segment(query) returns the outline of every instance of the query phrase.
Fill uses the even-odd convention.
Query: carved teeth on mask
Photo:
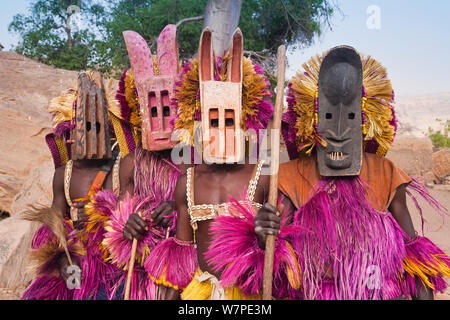
[[[331,160],[336,161],[341,161],[348,157],[347,156],[347,155],[342,152],[332,152],[328,154],[328,156]]]

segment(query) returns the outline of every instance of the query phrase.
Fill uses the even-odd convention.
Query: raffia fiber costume
[[[196,205],[194,197],[194,168],[188,169],[187,175],[186,196],[190,221],[194,234],[194,241],[182,241],[174,237],[165,240],[159,244],[147,259],[145,267],[155,281],[180,291],[182,299],[206,300],[215,299],[231,299],[236,300],[259,299],[261,294],[264,253],[257,245],[257,237],[254,231],[254,216],[261,205],[253,202],[253,196],[258,183],[262,162],[255,166],[253,177],[241,201],[233,199],[226,203]],[[201,55],[185,64],[181,80],[177,87],[176,100],[178,111],[177,116],[174,120],[174,127],[179,133],[181,142],[202,149],[205,154],[205,147],[195,145],[194,137],[198,128],[202,128],[203,133],[211,118],[205,119],[205,106],[212,104],[213,100],[202,102],[201,97],[210,96],[201,91],[210,87],[203,86],[200,68]],[[274,107],[265,99],[272,96],[262,68],[249,59],[242,58],[242,101],[237,108],[241,121],[236,125],[244,130],[252,129],[256,131],[266,129]],[[284,270],[296,268],[293,250],[286,240],[286,236],[292,231],[287,227],[277,243],[275,282],[280,289],[276,292],[281,296],[286,296],[285,283],[290,280],[295,281],[295,275]],[[195,233],[198,221],[213,220],[210,225],[211,236],[219,240],[212,242],[205,256],[207,262],[215,267],[215,271],[222,272],[220,279],[199,269],[195,239]],[[234,52],[231,48],[223,57],[214,60],[210,82],[229,82],[232,57],[229,53]],[[231,102],[229,106],[224,103],[217,102],[217,107],[231,109],[235,107]],[[211,31],[204,29],[200,47],[204,48],[204,34]],[[219,131],[222,117],[219,110]],[[240,33],[236,31],[233,42]],[[214,157],[213,151],[206,157]],[[291,279],[287,280],[287,274],[292,275]]]
[[[168,230],[153,224],[150,220],[152,213],[161,203],[172,200],[177,179],[181,172],[171,160],[170,153],[173,143],[169,140],[165,142],[151,140],[154,136],[170,138],[171,129],[168,125],[170,116],[164,108],[170,107],[170,99],[164,100],[164,93],[171,97],[173,90],[171,83],[175,82],[178,71],[178,48],[176,42],[176,27],[168,24],[161,33],[158,40],[158,54],[153,57],[144,39],[138,34],[132,31],[125,31],[124,36],[133,69],[126,70],[121,77],[114,103],[109,106],[112,121],[123,158],[134,153],[134,194],[126,194],[121,201],[109,191],[98,193],[108,199],[110,210],[99,210],[98,214],[104,217],[103,224],[105,232],[102,244],[108,250],[104,260],[113,264],[122,271],[122,275],[115,285],[113,295],[124,286],[133,243],[123,236],[124,227],[132,213],[140,213],[142,219],[148,223],[149,229],[144,238],[138,241],[135,265],[133,269],[130,294],[130,300],[148,300],[159,298],[158,288],[148,275],[143,266],[146,258],[158,243],[173,232],[176,214],[172,215],[172,223]],[[157,103],[143,99],[146,96],[153,96],[161,98],[162,104]],[[155,126],[155,118],[161,119],[160,126]]]
[[[447,286],[442,276],[450,276],[450,258],[428,239],[418,235],[412,239],[402,230],[388,209],[399,186],[407,186],[406,192],[416,191],[428,201],[434,208],[443,213],[443,209],[417,180],[411,178],[384,157],[394,138],[396,128],[393,101],[393,93],[386,71],[379,63],[369,56],[360,55],[362,66],[362,85],[361,104],[363,149],[360,173],[355,176],[324,176],[320,174],[317,149],[326,148],[327,143],[323,137],[326,132],[320,130],[321,109],[325,100],[319,100],[319,72],[327,54],[313,58],[303,65],[305,72],[299,72],[290,82],[288,96],[289,109],[284,118],[285,123],[283,135],[291,157],[298,158],[280,166],[279,179],[279,189],[292,200],[297,209],[293,224],[303,230],[295,234],[292,244],[298,258],[301,277],[301,285],[295,296],[300,299],[391,299],[417,295],[416,278],[424,286],[434,291],[443,291]],[[345,159],[340,152],[330,152],[328,156],[337,161]],[[330,50],[331,53],[354,49],[346,47],[340,47]],[[327,113],[326,119],[332,119]],[[349,114],[349,120],[355,117]]]
[[[98,247],[101,243],[103,230],[93,226],[88,223],[80,230],[74,228],[72,220],[76,215],[73,204],[76,201],[91,201],[95,194],[103,188],[103,184],[108,173],[112,166],[113,188],[117,194],[120,188],[118,180],[120,155],[114,154],[106,166],[101,168],[88,191],[85,198],[72,200],[70,196],[70,190],[73,162],[72,158],[74,147],[73,132],[77,129],[75,115],[83,95],[95,92],[101,96],[109,94],[110,84],[103,94],[103,81],[101,87],[96,86],[86,90],[79,85],[78,90],[70,89],[59,97],[52,99],[48,109],[53,117],[53,131],[45,137],[54,161],[55,169],[64,166],[64,193],[69,211],[64,213],[58,213],[56,209],[41,210],[42,216],[38,219],[45,224],[36,233],[32,242],[32,251],[30,257],[36,278],[23,294],[23,299],[52,300],[63,300],[96,299],[99,290],[107,292],[114,283],[119,270],[110,264],[104,263],[102,258],[105,252]],[[70,254],[81,266],[81,282],[78,288],[71,289],[59,276],[59,258],[64,255],[63,242],[68,244]],[[94,136],[98,148],[103,148],[103,152],[108,151],[104,148],[110,148],[109,139],[109,128],[106,117],[96,121],[105,126],[96,132],[104,134],[99,138]],[[64,220],[64,235],[62,239],[55,235],[55,225],[58,220]],[[93,83],[92,74],[80,73],[80,79],[86,83]],[[95,106],[102,109],[97,111],[97,116],[106,115],[106,106],[100,103]],[[98,157],[109,157],[101,154],[100,149],[92,150],[85,148],[89,152],[96,152]],[[102,146],[101,138],[109,140]],[[87,213],[92,205],[87,204]],[[86,118],[82,121],[95,121]],[[76,154],[78,158],[84,156]],[[85,107],[93,107],[92,104]]]

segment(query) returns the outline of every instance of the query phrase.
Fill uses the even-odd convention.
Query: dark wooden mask
[[[111,150],[111,139],[108,125],[107,104],[102,75],[96,71],[92,76],[92,80],[85,72],[80,72],[78,79],[78,92],[77,103],[75,113],[75,127],[72,131],[72,142],[71,151],[73,160],[90,159],[109,159],[112,157]]]
[[[362,133],[361,129],[362,123],[361,105],[362,91],[362,63],[359,55],[353,48],[346,46],[341,46],[332,49],[327,55],[322,62],[319,75],[318,120],[318,132],[327,143],[327,147],[317,146],[317,158],[320,175],[328,177],[347,176],[355,176],[360,174],[362,158]]]

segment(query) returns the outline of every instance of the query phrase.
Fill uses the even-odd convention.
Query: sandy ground
[[[426,202],[419,198],[419,202],[423,210],[423,214],[425,221],[424,234],[434,242],[448,254],[450,254],[450,218],[448,217],[444,218],[438,215]],[[450,186],[436,186],[430,189],[433,196],[446,208],[450,211]],[[422,235],[420,215],[413,202],[408,197],[408,207],[410,210],[415,228],[420,235]],[[24,288],[20,288],[15,290],[0,288],[0,300],[12,300],[19,299]],[[436,300],[450,300],[450,288],[445,293],[436,295]],[[450,284],[449,279],[446,281]]]

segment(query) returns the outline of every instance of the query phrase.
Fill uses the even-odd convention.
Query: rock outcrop
[[[0,142],[2,149],[0,153],[0,209],[14,214],[10,207],[13,199],[20,189],[24,181],[32,169],[51,159],[51,155],[45,143],[44,137],[51,127],[51,119],[46,109],[50,99],[58,95],[76,81],[78,72],[57,69],[34,61],[12,52],[0,52],[0,73],[2,77],[0,84]]]
[[[433,147],[430,139],[426,138],[419,138],[412,136],[397,136],[388,152],[386,157],[392,161],[407,174],[411,176],[420,176],[425,177],[428,173],[433,172],[433,160],[432,156],[433,152]]]
[[[39,224],[25,221],[20,218],[22,213],[32,204],[38,204],[47,206],[51,205],[52,198],[51,185],[53,173],[53,162],[47,161],[40,166],[32,170],[23,184],[22,188],[15,197],[11,205],[11,209],[14,213],[13,217],[6,219],[0,223],[0,287],[4,287],[12,289],[23,288],[28,285],[32,279],[32,275],[27,271],[28,260],[26,258],[29,251],[32,237]]]
[[[37,204],[50,205],[52,197],[52,181],[54,168],[50,153],[46,145],[44,136],[51,128],[51,118],[46,109],[50,100],[72,85],[76,84],[77,72],[56,69],[24,57],[12,52],[0,52],[0,73],[2,77],[0,84],[0,144],[2,148],[0,155],[0,213],[12,216],[0,221],[0,288],[6,288],[12,292],[20,292],[31,280],[32,276],[27,269],[28,259],[26,258],[29,251],[31,240],[39,224],[26,221],[20,219],[20,214],[31,204]]]
[[[444,182],[447,181],[447,177],[450,176],[450,149],[443,149],[433,153],[433,160],[434,172],[435,176],[439,179],[440,182]]]

